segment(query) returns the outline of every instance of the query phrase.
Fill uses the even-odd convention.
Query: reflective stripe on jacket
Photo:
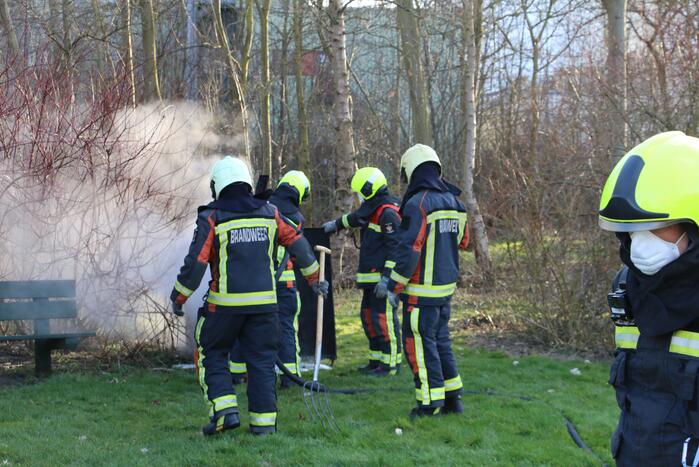
[[[684,330],[679,330],[672,333],[669,343],[668,352],[685,356],[699,358],[699,332]],[[615,326],[615,339],[616,347],[620,349],[633,350],[637,348],[640,335],[639,327],[633,326]]]

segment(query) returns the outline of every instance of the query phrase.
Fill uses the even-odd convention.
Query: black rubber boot
[[[249,429],[250,433],[257,436],[271,435],[275,433],[276,433],[276,425],[274,426],[259,426],[251,425]]]
[[[234,429],[240,426],[240,421],[238,411],[237,409],[228,409],[214,415],[211,420],[210,423],[203,427],[202,431],[205,436],[209,436],[227,430]]]
[[[425,408],[423,407],[417,407],[412,409],[409,415],[410,418],[413,419],[425,417],[429,417],[441,415],[442,411],[442,407],[438,407],[434,408],[430,407]]]
[[[441,414],[460,414],[464,412],[464,407],[461,401],[461,396],[456,396],[454,397],[447,397],[445,400],[445,404]]]

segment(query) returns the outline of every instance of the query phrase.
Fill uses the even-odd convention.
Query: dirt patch
[[[518,357],[535,355],[544,356],[561,360],[575,360],[608,361],[610,356],[603,352],[573,352],[567,349],[548,346],[527,337],[520,332],[513,330],[500,328],[488,315],[477,315],[479,316],[454,319],[450,322],[450,327],[455,337],[461,339],[468,347],[504,353],[512,357]]]

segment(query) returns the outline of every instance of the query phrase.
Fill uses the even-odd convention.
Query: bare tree
[[[626,0],[602,0],[607,16],[607,69],[609,100],[609,117],[607,137],[607,149],[612,159],[617,159],[625,153],[627,142],[627,134],[626,113],[627,101],[626,90],[627,86],[626,63],[626,12],[627,4]]]
[[[19,45],[8,4],[6,0],[0,0],[0,20],[7,36],[7,46],[13,56],[19,57],[20,53]]]
[[[144,73],[144,100],[162,99],[161,95],[157,63],[157,52],[156,39],[157,33],[155,15],[152,0],[140,0],[142,36],[142,40],[144,55],[144,63],[143,67]]]
[[[215,27],[218,45],[222,49],[231,80],[233,83],[233,103],[240,113],[239,124],[237,130],[242,134],[244,146],[243,154],[246,158],[250,158],[250,148],[248,130],[248,116],[245,98],[244,89],[241,83],[241,66],[235,58],[230,48],[226,31],[223,22],[221,12],[221,0],[212,0]]]
[[[354,200],[349,188],[355,165],[355,153],[350,92],[345,39],[345,23],[344,18],[345,6],[341,0],[330,0],[328,8],[329,23],[328,28],[328,36],[332,58],[336,99],[334,108],[338,138],[336,149],[336,180],[335,187],[336,191],[335,214],[339,215],[350,210]]]
[[[98,71],[100,75],[100,79],[104,79],[108,69],[113,70],[113,65],[111,61],[111,56],[109,52],[109,46],[107,40],[107,32],[99,0],[91,0],[92,11],[93,17],[94,15],[95,26],[99,34],[98,45],[97,43],[98,48],[96,52],[96,58]]]
[[[260,110],[261,117],[263,168],[264,174],[279,176],[279,168],[280,164],[273,164],[272,145],[272,137],[270,103],[270,93],[271,89],[269,63],[269,22],[270,0],[255,0],[260,22],[260,47],[261,51],[260,62],[261,69]],[[276,174],[272,173],[276,167]]]
[[[197,14],[198,10],[196,0],[187,0],[186,39],[187,50],[185,59],[184,78],[186,85],[186,96],[188,100],[194,100],[197,95],[197,71],[194,64],[197,62],[197,51],[196,44],[195,27],[198,15]]]
[[[298,163],[299,167],[313,183],[313,171],[311,166],[308,124],[308,120],[306,112],[306,107],[302,69],[303,51],[303,8],[305,4],[305,0],[293,0],[293,19],[294,41],[294,61],[295,81],[297,108],[298,131],[299,135]],[[312,213],[313,211],[312,205],[308,205],[307,212]],[[309,224],[313,221],[309,218]],[[312,196],[309,202],[312,202]]]
[[[474,178],[476,147],[477,124],[476,105],[476,77],[478,73],[479,52],[476,46],[477,42],[475,29],[476,19],[481,15],[477,14],[481,8],[481,0],[463,0],[462,27],[462,57],[463,62],[462,105],[465,118],[464,171],[463,176],[465,188],[466,207],[469,215],[469,224],[473,233],[473,242],[476,259],[479,266],[487,283],[492,273],[492,262],[489,250],[487,233],[474,190]]]
[[[433,146],[434,142],[431,124],[429,96],[426,85],[424,70],[421,57],[420,30],[413,0],[396,0],[397,19],[401,40],[401,52],[410,92],[410,101],[412,112],[413,130],[415,142]]]
[[[134,58],[132,36],[132,17],[131,0],[120,0],[121,26],[121,55],[125,73],[129,88],[129,104],[134,108],[137,102],[135,77],[134,68]]]
[[[247,85],[249,70],[249,66],[251,55],[254,27],[254,19],[253,2],[256,0],[247,0],[245,12],[245,39],[240,62],[240,70],[242,88],[245,89]]]

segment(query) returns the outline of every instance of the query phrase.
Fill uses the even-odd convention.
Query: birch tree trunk
[[[349,83],[349,76],[347,64],[345,35],[344,8],[342,0],[330,0],[328,13],[330,21],[328,31],[334,76],[336,97],[334,108],[336,121],[337,137],[336,162],[336,178],[335,183],[336,191],[335,214],[339,215],[349,212],[353,204],[354,198],[349,188],[355,165],[355,152]]]
[[[122,59],[125,73],[129,88],[129,103],[132,107],[136,107],[136,88],[134,70],[132,31],[132,17],[131,0],[120,0],[120,9],[122,28],[121,37]]]
[[[257,8],[260,23],[261,71],[260,114],[262,137],[263,173],[274,176],[278,179],[278,166],[276,173],[273,173],[274,166],[273,159],[270,102],[270,89],[269,52],[269,20],[270,0],[255,0]]]
[[[303,22],[302,24],[304,0],[293,0],[294,55],[295,87],[297,105],[299,141],[298,160],[299,168],[307,175],[313,187],[314,182],[312,166],[311,167],[309,136],[302,69],[303,49]],[[307,205],[306,212],[309,214],[308,219],[308,225],[312,225],[313,204],[313,196],[305,203]]]
[[[412,123],[415,142],[433,146],[434,142],[431,124],[429,100],[425,79],[425,74],[421,58],[420,31],[414,6],[413,0],[396,0],[397,20],[400,35],[401,49],[405,71],[408,81],[412,114]]]
[[[350,212],[354,201],[354,197],[350,189],[350,183],[355,167],[355,152],[348,67],[347,63],[344,12],[343,0],[329,0],[328,15],[329,19],[327,36],[333,71],[335,94],[334,110],[335,114],[337,136],[335,160],[335,200],[334,213],[336,218],[342,214]],[[332,247],[336,253],[338,261],[338,281],[342,281],[344,251],[347,238],[347,231],[333,237]]]
[[[609,109],[607,129],[607,150],[611,160],[616,160],[624,155],[627,145],[627,134],[626,115],[627,105],[626,90],[627,86],[626,67],[626,41],[625,34],[627,1],[623,0],[602,0],[607,16],[607,88],[609,92]]]
[[[227,35],[224,27],[221,12],[221,0],[212,0],[215,27],[218,45],[223,51],[228,68],[230,77],[233,82],[233,101],[240,113],[238,124],[234,129],[242,134],[243,140],[243,155],[248,161],[250,157],[250,148],[248,130],[248,120],[247,109],[243,89],[239,72],[241,66],[234,57],[230,48]]]
[[[472,239],[476,260],[487,284],[492,275],[492,264],[487,233],[474,190],[474,175],[476,148],[477,125],[476,110],[476,97],[477,93],[476,78],[478,70],[479,52],[476,46],[475,21],[481,0],[463,0],[462,37],[462,67],[464,71],[462,81],[462,110],[466,120],[464,153],[464,178],[466,206],[469,218],[469,226],[472,233]]]
[[[7,0],[0,0],[0,21],[2,22],[2,26],[5,31],[7,39],[7,46],[11,54],[15,57],[19,57],[20,53],[19,45],[12,19]]]
[[[144,55],[144,63],[143,67],[144,73],[144,101],[155,99],[162,100],[160,88],[157,65],[156,28],[155,17],[152,0],[140,0],[141,14],[142,40]]]

